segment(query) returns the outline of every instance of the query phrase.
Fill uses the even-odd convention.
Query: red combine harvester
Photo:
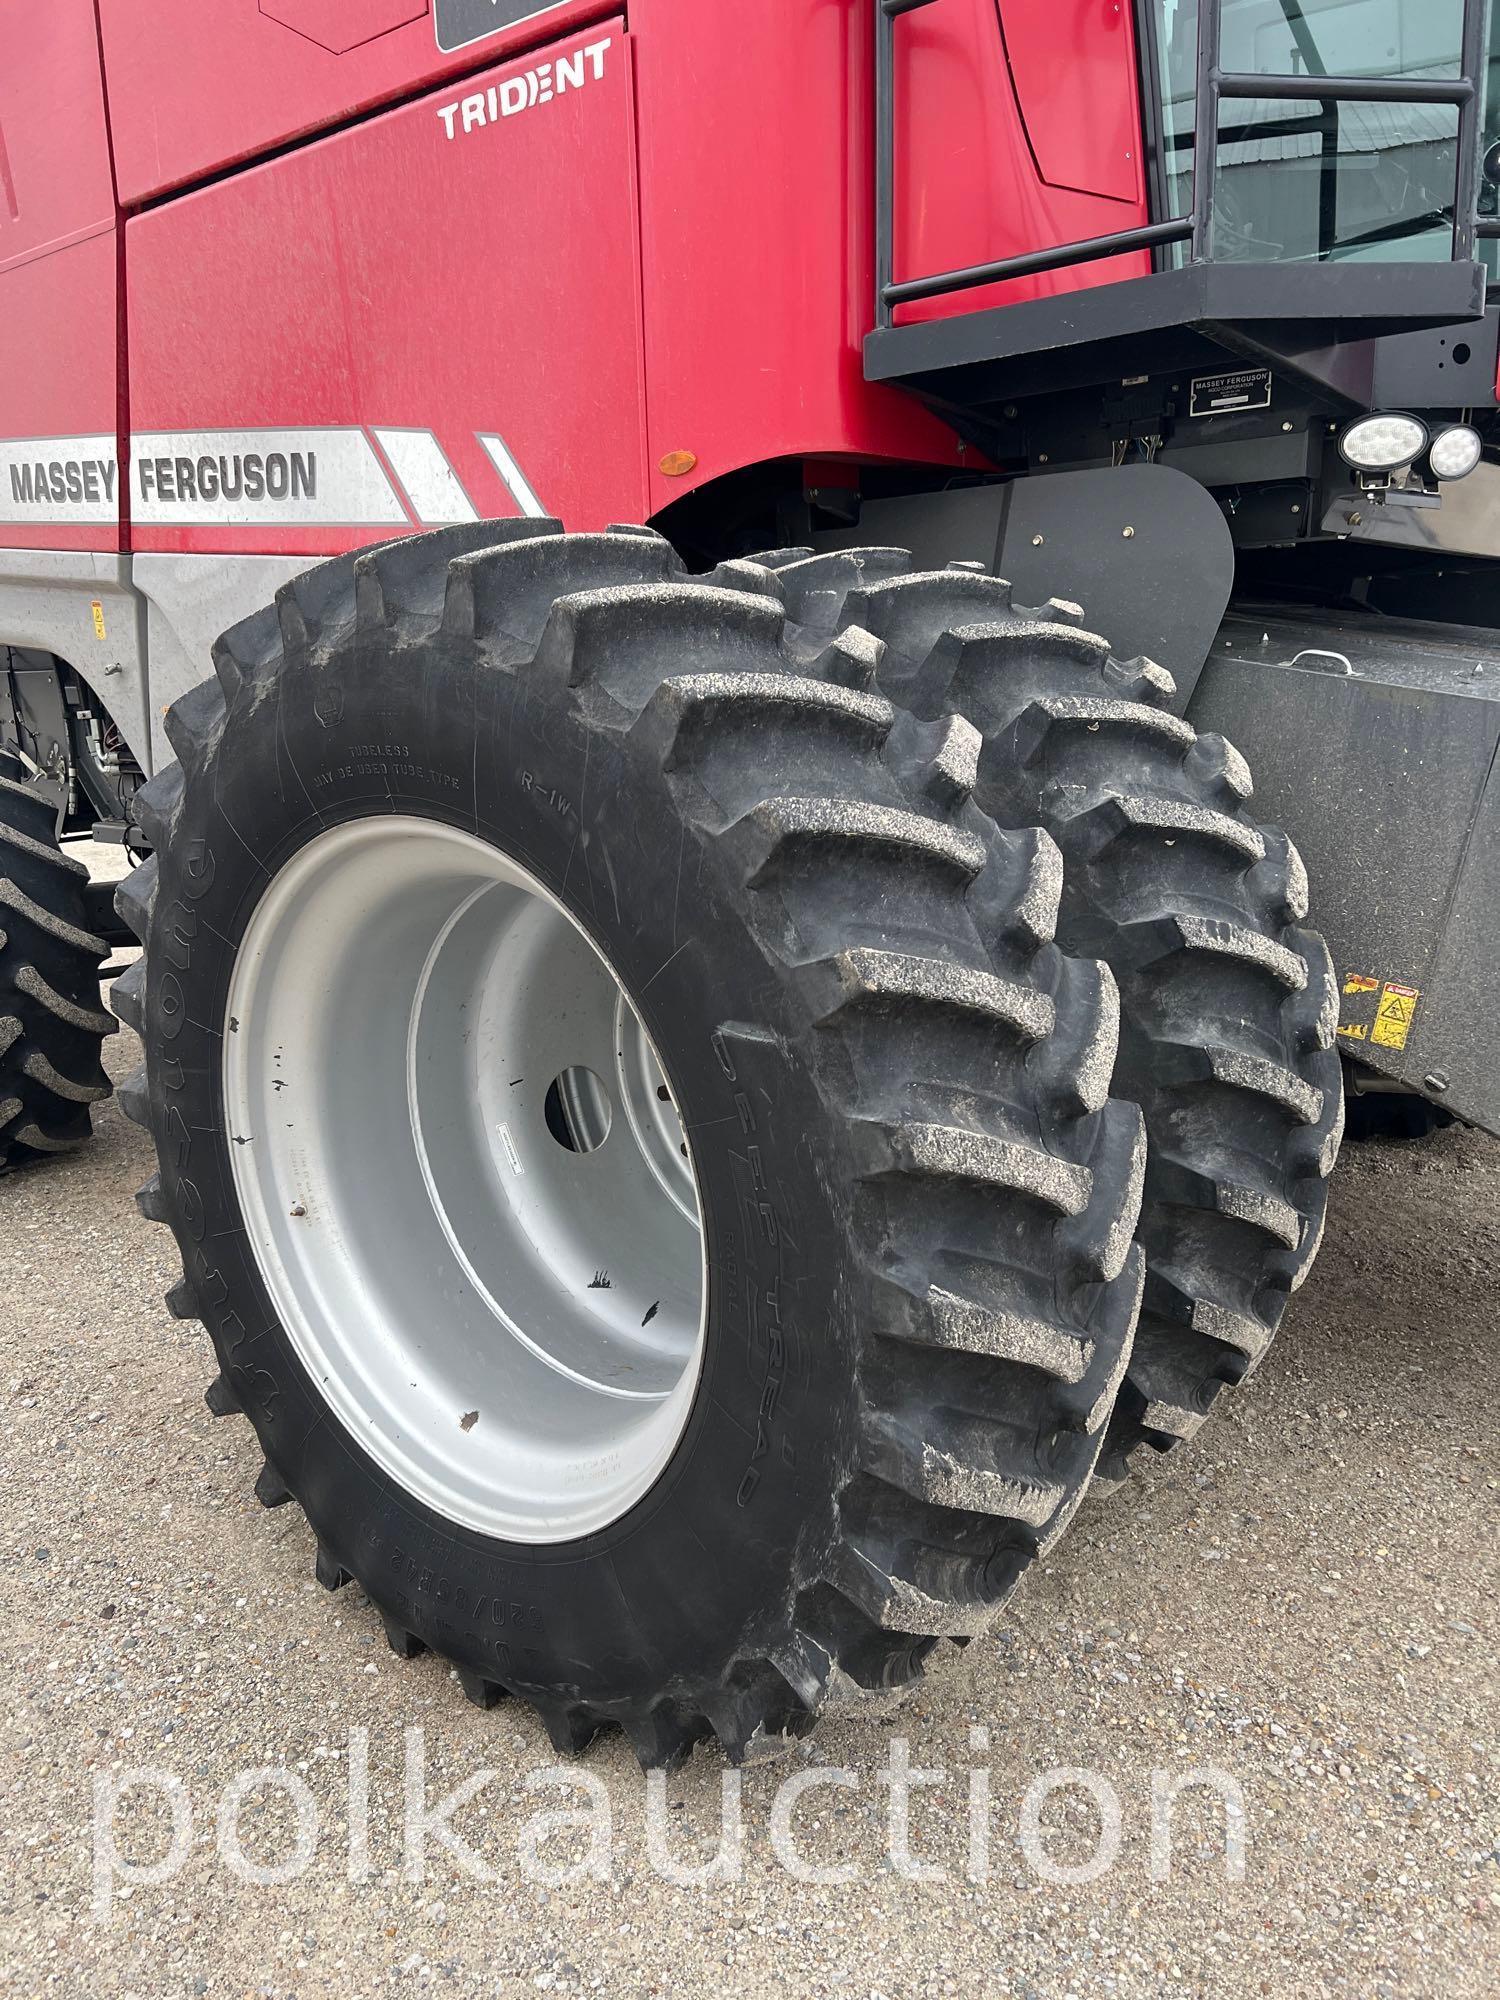
[[[182,1250],[172,1312],[204,1322],[218,1361],[208,1405],[255,1426],[261,1501],[304,1508],[324,1585],[361,1584],[399,1653],[440,1650],[477,1703],[524,1695],[569,1749],[614,1723],[654,1765],[715,1734],[732,1757],[801,1730],[849,1689],[910,1681],[938,1639],[976,1634],[1097,1483],[1187,1436],[1263,1355],[1317,1248],[1349,1076],[1358,1114],[1500,1126],[1494,1018],[1500,719],[1496,74],[1481,0],[626,0],[0,0],[0,1163],[31,1169],[83,1141],[105,1081],[99,967],[127,932],[146,947],[111,990],[146,1059],[119,1094],[159,1159],[138,1200]],[[123,842],[133,864],[112,909],[74,856],[79,835]]]

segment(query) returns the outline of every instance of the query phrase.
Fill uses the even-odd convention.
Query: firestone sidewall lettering
[[[601,81],[605,73],[605,57],[613,42],[609,37],[539,65],[435,110],[449,141],[547,103],[573,89],[582,89],[589,81]]]

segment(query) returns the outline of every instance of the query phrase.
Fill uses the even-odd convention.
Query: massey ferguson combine
[[[654,1765],[713,1735],[738,1759],[853,1689],[909,1681],[940,1638],[978,1634],[1090,1490],[1187,1436],[1263,1356],[1317,1249],[1345,1097],[1500,1128],[1493,1007],[1500,856],[1500,502],[1491,8],[1471,0],[366,0],[0,0],[0,1159],[56,1173],[105,1093],[100,966],[126,935],[144,946],[109,994],[146,1056],[119,1095],[159,1160],[138,1201],[182,1251],[170,1311],[203,1322],[217,1362],[208,1405],[255,1428],[261,1502],[304,1509],[327,1587],[358,1580],[400,1654],[437,1649],[478,1704],[522,1695],[567,1749],[616,1724]],[[122,842],[133,865],[111,910],[77,858],[79,836]]]

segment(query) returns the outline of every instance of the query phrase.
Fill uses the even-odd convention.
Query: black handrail
[[[1417,105],[1467,105],[1476,94],[1474,83],[1469,78],[1421,80],[1397,77],[1340,77],[1321,75],[1266,76],[1258,73],[1219,73],[1216,80],[1219,98],[1288,101],[1378,102]]]
[[[997,275],[1013,278],[1049,271],[1062,263],[1086,263],[1137,250],[1146,250],[1190,239],[1193,230],[1190,217],[1025,254],[995,263],[964,268],[921,279],[889,283],[885,288],[886,301],[892,306],[978,287],[996,280]]]
[[[1364,78],[1313,74],[1280,76],[1225,72],[1222,67],[1222,0],[1200,0],[1192,213],[1185,216],[973,266],[900,281],[894,278],[894,85],[896,20],[936,0],[876,0],[876,325],[890,329],[899,305],[1186,241],[1192,264],[1212,261],[1214,195],[1224,100],[1319,104],[1320,118],[1280,121],[1273,128],[1253,128],[1260,137],[1282,130],[1319,129],[1334,135],[1341,103],[1387,103],[1457,107],[1459,115],[1453,237],[1453,261],[1472,260],[1477,240],[1500,240],[1500,219],[1477,216],[1482,95],[1479,79],[1485,53],[1487,0],[1465,0],[1460,76],[1452,79]],[[1332,216],[1326,214],[1319,234],[1326,239]]]

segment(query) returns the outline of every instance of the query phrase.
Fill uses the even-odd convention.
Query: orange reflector
[[[667,453],[659,460],[659,468],[662,474],[669,477],[676,477],[685,475],[693,470],[697,463],[696,454],[690,451],[679,450]]]

